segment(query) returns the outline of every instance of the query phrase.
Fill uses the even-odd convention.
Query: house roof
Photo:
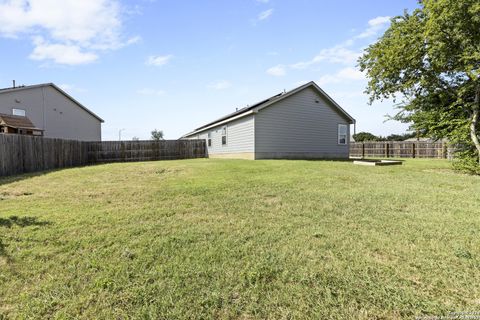
[[[238,110],[225,116],[215,120],[195,129],[195,130],[182,136],[182,138],[190,136],[198,133],[215,126],[226,123],[239,118],[256,112],[271,105],[288,97],[298,92],[310,87],[316,90],[320,95],[324,97],[342,114],[348,119],[350,120],[350,123],[355,123],[355,119],[352,117],[342,108],[327,94],[314,82],[312,81],[286,92],[283,92],[244,108]]]
[[[25,85],[12,88],[6,88],[0,89],[0,94],[8,92],[20,91],[23,90],[36,88],[47,87],[49,86],[52,87],[76,104],[82,109],[103,123],[105,121],[97,115],[79,102],[59,87],[53,83],[44,83],[42,84],[33,85],[25,86]]]
[[[42,130],[37,128],[36,128],[29,118],[22,116],[9,115],[5,114],[0,114],[0,125],[9,127],[17,129],[29,129]]]

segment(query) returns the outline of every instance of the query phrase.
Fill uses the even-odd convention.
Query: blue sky
[[[356,60],[366,46],[374,41],[388,27],[389,17],[402,14],[404,9],[411,10],[417,6],[416,1],[400,1],[368,0],[361,1],[299,0],[215,0],[166,1],[158,0],[0,0],[0,47],[3,55],[0,61],[0,87],[9,87],[14,78],[18,84],[56,83],[105,120],[102,131],[104,140],[117,139],[119,129],[125,129],[122,133],[124,139],[130,139],[134,136],[147,140],[152,129],[162,129],[167,138],[175,139],[206,122],[262,99],[312,80],[316,82],[357,120],[357,131],[367,131],[383,135],[405,132],[407,126],[394,121],[384,122],[386,114],[394,114],[391,101],[367,105],[368,98],[364,93],[366,80],[356,67]]]

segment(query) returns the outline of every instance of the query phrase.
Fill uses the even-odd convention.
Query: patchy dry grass
[[[191,160],[182,161],[116,164],[71,169],[0,180],[0,318],[60,318],[107,319],[118,318],[185,319],[199,318],[278,319],[392,319],[445,314],[451,311],[480,311],[480,178],[450,173],[447,162],[428,160],[409,160],[403,166],[385,167],[360,167],[347,162],[310,161],[270,161]]]

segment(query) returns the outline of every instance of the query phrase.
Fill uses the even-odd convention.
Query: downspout
[[[253,118],[253,160],[257,160],[257,132],[256,115],[258,114],[258,110],[253,110],[252,116]]]
[[[45,116],[46,110],[46,104],[45,91],[45,87],[43,87],[41,88],[42,92],[42,100],[43,120],[43,125],[44,135],[46,131],[46,114]]]

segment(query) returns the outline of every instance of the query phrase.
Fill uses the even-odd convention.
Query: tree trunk
[[[478,86],[476,92],[475,99],[470,125],[470,135],[473,142],[477,150],[478,156],[478,160],[480,166],[480,142],[477,133],[477,126],[479,121],[480,107],[480,86]]]

